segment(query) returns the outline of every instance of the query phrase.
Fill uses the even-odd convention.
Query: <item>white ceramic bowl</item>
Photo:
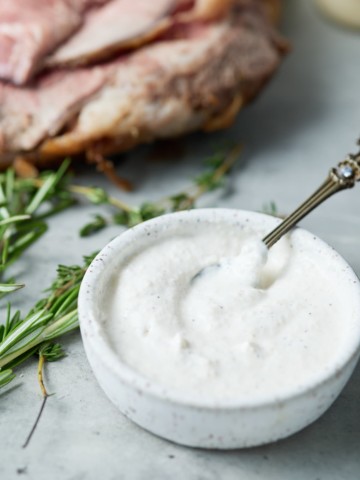
[[[318,254],[329,257],[341,288],[347,289],[352,300],[352,318],[344,319],[344,328],[349,329],[349,341],[347,350],[336,356],[331,371],[322,372],[303,389],[273,396],[259,401],[239,401],[235,398],[230,402],[213,404],[207,400],[191,402],[144,377],[127,366],[112,349],[106,333],[106,325],[101,310],[102,301],[109,284],[111,274],[124,258],[137,246],[146,245],[149,232],[156,238],[167,232],[180,222],[188,223],[196,228],[196,223],[199,219],[208,223],[221,221],[225,226],[250,224],[264,232],[270,231],[280,220],[258,213],[224,209],[204,209],[167,215],[149,221],[130,229],[116,238],[101,251],[89,268],[84,278],[79,295],[79,316],[83,341],[88,359],[98,381],[107,395],[120,411],[148,431],[175,442],[189,446],[224,449],[254,446],[274,441],[287,436],[303,428],[318,418],[334,401],[349,378],[359,358],[360,340],[360,284],[354,272],[334,250],[312,234],[298,228],[291,234],[298,245],[300,241],[313,242]]]

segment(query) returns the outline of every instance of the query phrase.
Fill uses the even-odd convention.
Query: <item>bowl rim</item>
[[[300,227],[296,227],[297,234],[308,236],[327,254],[331,254],[334,262],[336,261],[351,281],[350,285],[354,292],[354,305],[358,313],[357,334],[352,336],[352,341],[344,353],[342,349],[331,370],[327,369],[315,377],[312,382],[279,394],[263,395],[255,398],[249,397],[220,401],[192,398],[188,395],[181,395],[178,391],[168,388],[136,371],[124,363],[116,353],[102,333],[94,311],[98,278],[103,274],[114,255],[119,258],[125,244],[135,241],[151,228],[184,218],[188,221],[200,215],[206,219],[212,221],[224,219],[245,223],[254,221],[264,223],[268,223],[270,228],[281,222],[279,218],[259,212],[228,208],[204,208],[166,214],[141,223],[121,233],[111,241],[99,252],[90,265],[85,274],[79,291],[78,304],[80,329],[87,356],[90,357],[87,346],[91,348],[91,354],[96,356],[98,360],[124,384],[142,394],[146,394],[157,399],[190,408],[223,411],[230,411],[236,409],[245,409],[249,410],[280,405],[313,391],[328,383],[334,377],[339,375],[345,368],[360,352],[360,280],[347,262],[336,250],[314,234]]]

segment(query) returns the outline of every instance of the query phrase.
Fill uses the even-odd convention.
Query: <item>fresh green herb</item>
[[[23,448],[26,448],[30,441],[34,433],[39,422],[46,403],[47,399],[50,395],[47,391],[44,383],[43,372],[45,362],[50,362],[55,361],[65,356],[65,354],[62,348],[59,344],[48,343],[44,343],[38,350],[39,359],[37,372],[38,376],[38,380],[40,388],[43,398],[40,408],[39,412],[31,429],[29,434],[26,439],[23,445]]]
[[[31,200],[27,205],[25,209],[25,213],[31,215],[36,211],[45,200],[55,193],[57,186],[63,177],[68,168],[70,162],[69,160],[65,160],[57,171],[53,173],[47,174],[43,181],[42,185],[38,188],[36,192],[33,196]]]
[[[120,200],[109,196],[103,189],[96,187],[87,187],[70,184],[70,177],[67,173],[70,161],[66,159],[57,171],[44,172],[35,178],[24,178],[17,176],[12,168],[8,168],[5,173],[0,174],[0,298],[22,287],[22,283],[4,278],[7,269],[23,254],[25,250],[37,241],[47,230],[45,219],[75,204],[79,195],[96,205],[103,204],[109,204],[121,212],[126,212],[130,208]],[[105,227],[106,221],[98,214],[94,220],[84,227],[81,231],[81,236],[87,236]]]
[[[48,296],[37,302],[25,317],[21,319],[20,312],[11,313],[11,309],[8,305],[6,323],[0,326],[0,373],[19,365],[30,356],[37,353],[44,361],[56,360],[64,355],[60,345],[48,343],[78,327],[77,297],[82,279],[95,254],[85,257],[83,266],[70,266],[58,265],[57,278],[47,291]],[[30,207],[20,210],[34,215],[45,200],[55,205],[59,200],[68,202],[73,201],[71,194],[81,195],[96,204],[105,203],[115,208],[114,221],[122,225],[131,226],[141,222],[168,212],[194,208],[198,199],[206,192],[218,187],[239,156],[240,147],[234,147],[228,155],[220,154],[199,181],[199,176],[188,190],[153,203],[146,202],[139,207],[132,207],[109,195],[99,187],[88,187],[59,183],[65,172],[65,166],[59,172],[48,174],[39,179],[17,180],[12,173],[0,177],[0,184],[6,182],[4,191],[0,190],[0,204],[9,205],[9,194],[13,203],[19,203],[19,198],[13,198],[13,194],[19,187],[18,182],[22,182],[22,191],[27,188],[31,196]],[[24,231],[20,230],[17,237],[11,239],[7,248],[6,258],[8,262],[34,241],[34,230],[35,237],[42,234],[43,223],[33,218],[22,221],[31,223],[31,232],[27,228],[27,224],[23,225]],[[93,222],[84,227],[82,233],[88,234],[105,226],[106,220],[98,215]],[[22,284],[4,283],[3,289],[15,290]],[[10,213],[4,205],[0,210],[3,219],[10,218]],[[15,223],[10,223],[0,228],[14,227]],[[36,234],[36,227],[40,228]]]
[[[262,212],[268,214],[268,215],[279,216],[278,211],[278,209],[276,204],[274,201],[270,201],[270,202],[263,205]]]
[[[107,204],[112,206],[121,211],[127,212],[132,208],[127,204],[119,199],[112,196],[108,195],[106,191],[99,187],[84,186],[71,184],[66,190],[69,194],[76,194],[87,199],[91,203],[98,205],[101,204]]]
[[[181,192],[153,203],[147,202],[138,207],[133,207],[122,204],[119,210],[112,216],[115,223],[131,227],[137,224],[150,219],[167,213],[185,210],[194,208],[199,198],[208,192],[223,186],[226,178],[239,156],[242,147],[238,145],[231,149],[229,153],[223,152],[219,152],[210,159],[206,161],[207,168],[205,172],[195,178],[194,183],[187,191]]]
[[[45,172],[37,179],[25,179],[16,176],[13,168],[8,168],[5,173],[0,175],[0,282],[0,297],[13,292],[24,285],[3,278],[8,267],[16,261],[26,249],[42,236],[48,228],[43,219],[66,208],[73,204],[74,200],[64,196],[64,176],[70,162],[66,159],[56,172]]]
[[[0,371],[0,388],[3,387],[9,383],[14,379],[16,375],[13,373],[11,369],[5,369],[7,370]]]
[[[187,191],[169,197],[155,203],[145,202],[139,207],[133,207],[118,199],[108,195],[106,191],[98,187],[89,187],[70,184],[69,177],[65,175],[69,162],[65,161],[57,172],[48,172],[35,179],[26,179],[16,178],[15,172],[9,168],[4,175],[0,175],[0,281],[3,273],[25,250],[44,234],[47,229],[44,219],[73,205],[79,195],[96,205],[106,204],[115,209],[112,222],[130,227],[165,213],[194,208],[198,199],[205,193],[220,187],[224,184],[225,177],[230,171],[240,152],[240,147],[235,147],[228,155],[219,152],[207,161],[207,170],[196,178],[192,187]],[[57,361],[66,354],[59,343],[53,343],[54,340],[78,327],[77,299],[82,279],[95,254],[85,257],[83,266],[69,266],[59,265],[56,279],[47,291],[48,296],[36,303],[26,316],[22,319],[19,310],[12,314],[10,304],[8,304],[5,324],[0,325],[0,388],[11,382],[17,376],[12,370],[36,353],[39,357],[37,375],[43,398],[37,417],[23,447],[28,445],[35,431],[49,396],[44,383],[43,372],[45,362]],[[94,219],[80,230],[80,237],[88,236],[106,227],[108,221],[102,216],[97,214]],[[25,286],[9,279],[0,284],[0,298]]]
[[[26,285],[22,284],[19,284],[13,283],[12,284],[10,280],[6,283],[1,283],[0,286],[0,298],[4,297],[3,296],[18,290],[24,287]]]
[[[95,215],[94,220],[90,222],[81,228],[80,232],[79,232],[81,237],[86,237],[105,228],[107,224],[106,220],[103,216],[99,215]]]
[[[66,356],[66,354],[61,345],[57,343],[44,343],[39,349],[39,353],[40,357],[42,355],[47,362],[51,362],[56,361]]]
[[[12,315],[10,307],[8,307],[6,323],[0,327],[0,369],[13,368],[21,363],[31,355],[39,351],[51,341],[73,330],[78,327],[77,298],[81,281],[85,272],[95,255],[84,257],[84,266],[59,266],[56,279],[48,290],[48,296],[38,302],[22,320],[18,311]],[[61,358],[59,346],[51,348],[53,360]],[[50,352],[46,349],[47,353],[50,359]]]

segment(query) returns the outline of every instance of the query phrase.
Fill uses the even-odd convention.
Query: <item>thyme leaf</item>
[[[261,211],[266,214],[274,216],[278,216],[279,215],[277,206],[275,202],[274,201],[270,201],[270,202],[264,204],[262,209]]]
[[[86,237],[92,234],[101,230],[106,227],[107,223],[106,219],[102,216],[98,214],[94,216],[94,220],[85,225],[81,228],[79,233],[81,237]]]
[[[237,145],[228,152],[225,151],[219,152],[210,159],[206,161],[206,170],[200,175],[195,178],[193,184],[187,190],[165,198],[153,203],[149,202],[144,203],[139,207],[132,207],[127,205],[125,210],[122,205],[118,211],[113,214],[113,219],[114,223],[130,227],[147,220],[168,213],[190,209],[194,208],[200,197],[209,192],[224,186],[226,178],[237,160],[242,149],[241,145]]]

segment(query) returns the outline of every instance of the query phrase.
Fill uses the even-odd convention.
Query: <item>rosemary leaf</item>
[[[16,376],[11,369],[8,369],[0,371],[0,388],[3,387],[12,381],[15,377]]]
[[[20,289],[24,287],[25,286],[24,284],[6,283],[0,283],[0,298],[5,294],[11,293]]]
[[[31,315],[22,322],[18,324],[16,328],[11,331],[3,340],[0,345],[0,368],[3,366],[1,360],[7,354],[12,354],[18,350],[22,350],[25,345],[29,343],[33,346],[34,342],[43,330],[43,328],[54,316],[44,310],[40,310]]]
[[[6,269],[20,257],[25,250],[42,236],[47,230],[47,226],[44,222],[40,221],[38,222],[32,222],[26,225],[20,227],[13,234],[10,238],[10,243],[7,249],[7,260],[5,265],[0,265],[0,272]]]
[[[4,272],[22,255],[24,251],[41,237],[47,231],[47,226],[43,219],[67,208],[75,202],[73,196],[67,189],[65,178],[65,173],[69,165],[69,161],[65,160],[56,172],[44,172],[40,178],[34,178],[24,179],[16,176],[15,171],[9,167],[4,174],[0,174],[0,293],[1,297],[18,289],[23,283],[4,279]]]
[[[96,254],[84,257],[84,266],[69,266],[59,265],[57,273],[57,277],[48,290],[49,295],[36,303],[23,320],[18,312],[11,316],[9,305],[5,325],[0,326],[0,369],[19,364],[27,359],[29,355],[37,352],[44,344],[72,331],[78,327],[77,299],[81,282],[86,270]],[[53,353],[56,351],[61,354],[57,346]]]
[[[15,215],[2,220],[0,220],[0,226],[6,225],[14,223],[24,221],[22,220],[27,220],[31,218],[30,215]]]

